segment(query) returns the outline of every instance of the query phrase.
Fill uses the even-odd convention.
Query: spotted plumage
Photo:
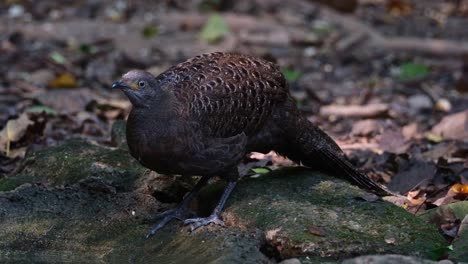
[[[134,105],[127,122],[127,137],[130,153],[146,167],[164,174],[198,175],[203,177],[193,193],[189,194],[182,204],[151,231],[149,235],[153,234],[172,218],[180,218],[189,201],[208,178],[216,175],[226,180],[229,184],[210,218],[187,219],[185,223],[195,223],[195,228],[210,223],[222,223],[218,216],[227,198],[234,187],[238,177],[237,165],[247,152],[254,151],[264,152],[273,150],[299,163],[312,167],[329,171],[361,187],[382,195],[390,193],[356,170],[346,159],[342,151],[331,138],[301,115],[290,95],[283,75],[274,63],[258,58],[244,55],[223,53],[211,53],[194,57],[171,68],[156,77],[144,71],[131,71],[123,76],[122,80],[114,83],[112,87],[121,88]]]

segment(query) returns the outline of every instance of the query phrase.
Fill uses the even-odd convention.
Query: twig
[[[387,37],[378,32],[371,27],[361,22],[357,19],[348,15],[339,14],[327,8],[322,8],[322,16],[334,23],[339,25],[346,30],[350,32],[353,35],[347,39],[352,40],[351,44],[343,45],[337,47],[342,49],[355,46],[356,42],[359,41],[364,42],[363,44],[377,48],[395,51],[403,51],[438,56],[460,56],[464,54],[468,54],[468,43],[439,39],[432,39],[405,37]]]

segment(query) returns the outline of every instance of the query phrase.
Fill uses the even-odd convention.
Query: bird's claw
[[[182,208],[175,208],[177,209],[172,209],[162,213],[156,216],[154,219],[157,219],[164,218],[146,234],[145,238],[149,238],[162,228],[169,222],[173,219],[183,220],[184,218],[187,214],[194,215],[195,215],[195,212],[193,211]]]
[[[225,223],[221,220],[217,214],[214,214],[207,217],[201,218],[191,218],[184,220],[183,224],[192,224],[190,228],[190,231],[193,231],[199,228],[200,227],[213,223],[217,225],[224,226],[225,226]]]
[[[179,209],[180,208],[176,208],[174,209],[170,209],[158,214],[149,220],[148,221],[148,222],[152,221],[153,222],[160,219],[170,216],[174,219],[183,220],[187,217],[193,216],[197,215],[195,211],[187,209],[183,210]]]

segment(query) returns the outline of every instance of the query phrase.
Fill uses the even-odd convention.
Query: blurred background
[[[232,0],[100,1],[36,1],[7,0],[0,3],[0,176],[14,175],[28,151],[55,145],[68,138],[81,137],[103,144],[110,144],[110,129],[115,120],[127,118],[131,105],[120,92],[110,90],[110,84],[128,70],[136,68],[159,74],[171,66],[201,53],[217,51],[236,52],[262,57],[277,63],[288,81],[292,95],[306,115],[334,137],[356,165],[369,174],[374,180],[387,185],[393,190],[408,194],[410,201],[405,207],[413,212],[465,199],[468,174],[468,0],[439,1],[435,0],[335,0],[331,1],[295,0],[290,1],[270,0],[236,1]],[[269,164],[280,165],[286,162],[271,154],[259,158],[269,158]]]

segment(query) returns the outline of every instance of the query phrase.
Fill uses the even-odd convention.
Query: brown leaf
[[[432,133],[440,136],[446,139],[465,140],[468,139],[468,110],[465,111],[446,116],[436,125],[432,129]]]
[[[48,86],[52,88],[75,88],[77,85],[77,81],[75,77],[75,76],[70,73],[62,73],[48,83]]]
[[[382,128],[381,124],[377,120],[371,119],[367,119],[365,120],[361,120],[354,123],[352,129],[351,134],[355,136],[367,136],[374,135],[380,132],[381,128]]]
[[[0,151],[5,152],[7,157],[10,157],[11,153],[10,152],[10,147],[11,143],[18,141],[24,136],[26,132],[28,127],[34,123],[30,118],[27,113],[23,113],[19,118],[9,120],[3,129],[0,133]]]
[[[400,166],[399,170],[394,176],[389,184],[389,189],[400,192],[401,193],[405,193],[414,188],[423,184],[427,184],[434,176],[436,171],[436,167],[433,163],[426,162],[419,160],[410,160],[407,164]]]
[[[391,0],[387,1],[386,7],[389,13],[395,16],[404,16],[408,15],[412,12],[413,8],[413,7],[410,1],[406,0]]]
[[[419,205],[425,202],[426,201],[426,197],[424,195],[420,195],[420,190],[414,190],[416,191],[412,191],[408,192],[407,197],[408,200],[414,205]]]
[[[433,146],[431,149],[423,153],[422,153],[421,157],[425,160],[433,161],[437,160],[442,157],[446,158],[450,157],[452,152],[456,150],[456,146],[454,142],[443,142]]]
[[[402,127],[402,134],[406,140],[415,139],[420,138],[421,136],[419,132],[418,134],[418,124],[415,122],[414,122]]]
[[[393,153],[400,154],[407,152],[409,145],[406,141],[401,132],[400,131],[396,131],[388,130],[382,134],[379,140],[379,146],[382,150]]]
[[[437,199],[433,202],[431,203],[437,206],[440,206],[452,203],[456,201],[455,196],[457,196],[457,192],[456,194],[451,188],[445,195]]]
[[[81,89],[65,90],[60,89],[54,90],[49,90],[39,95],[36,99],[44,105],[56,110],[61,113],[76,113],[85,110],[85,108],[90,102],[94,100],[95,96],[93,94],[89,89],[85,88],[79,88]]]
[[[307,231],[308,229],[308,232],[314,235],[319,236],[325,236],[326,234],[326,232],[321,228],[313,225],[309,225]]]
[[[279,155],[275,152],[273,151],[268,152],[270,153],[265,154],[256,152],[252,152],[250,156],[250,158],[260,160],[267,159],[265,160],[271,161],[274,166],[282,167],[283,166],[294,166],[295,164],[294,162],[284,157]]]
[[[11,149],[9,152],[8,157],[13,159],[16,158],[24,158],[27,150],[27,147],[19,147],[21,148]]]

